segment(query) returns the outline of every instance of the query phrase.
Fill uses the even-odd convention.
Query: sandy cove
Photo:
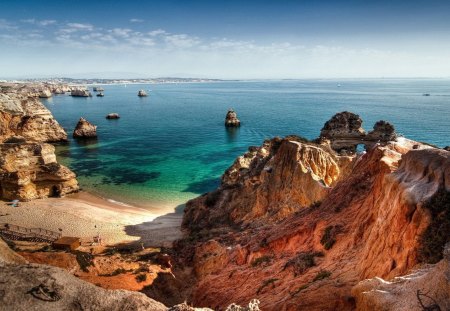
[[[81,238],[82,244],[87,245],[93,241],[93,237],[99,233],[105,245],[109,245],[127,242],[143,243],[145,247],[170,247],[173,240],[181,237],[180,225],[182,218],[182,213],[171,212],[166,209],[160,209],[164,214],[150,211],[146,209],[115,203],[86,192],[81,192],[62,198],[50,198],[35,200],[28,202],[20,202],[19,207],[12,207],[4,201],[0,202],[0,223],[7,223],[32,228],[42,228],[58,232],[61,228],[64,236],[75,236]]]

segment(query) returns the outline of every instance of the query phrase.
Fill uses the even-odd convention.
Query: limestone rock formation
[[[78,88],[74,88],[76,89],[72,89],[71,94],[71,96],[76,97],[91,97],[92,95],[89,91],[89,90]]]
[[[259,298],[262,310],[353,310],[359,302],[352,294],[352,287],[365,279],[377,277],[389,279],[406,274],[419,263],[427,260],[425,255],[434,247],[434,255],[439,256],[440,246],[450,235],[445,219],[447,214],[437,211],[428,204],[442,192],[450,193],[450,155],[447,151],[430,147],[404,138],[373,145],[366,153],[341,156],[325,145],[319,145],[291,138],[266,141],[262,147],[253,147],[227,170],[218,189],[188,202],[186,206],[183,226],[187,233],[186,238],[175,243],[179,260],[192,267],[194,272],[193,287],[189,302],[195,305],[222,308],[232,302],[243,303],[255,297]],[[334,121],[325,126],[325,130],[339,129],[335,134],[343,135],[345,128],[357,137],[361,133],[360,119],[349,114],[336,118],[345,120],[346,126],[335,125]]]
[[[328,141],[333,149],[341,153],[349,153],[351,154],[356,152],[357,145],[362,144],[368,147],[372,147],[377,143],[386,143],[396,140],[397,136],[393,125],[383,120],[376,122],[373,130],[367,134],[362,127],[362,119],[357,115],[347,111],[346,111],[335,114],[329,121],[327,121],[321,131],[319,139],[323,142]]]
[[[352,290],[352,294],[356,300],[356,310],[388,311],[401,310],[419,311],[426,310],[450,310],[450,245],[447,245],[444,254],[444,258],[438,263],[434,265],[429,265],[415,270],[411,273],[405,276],[397,277],[390,281],[386,281],[377,277],[359,282]]]
[[[138,95],[140,97],[145,97],[149,95],[143,90],[139,90]]]
[[[225,126],[228,127],[239,127],[240,125],[240,121],[237,117],[237,116],[236,112],[232,109],[229,109],[226,116],[225,121]]]
[[[11,200],[15,199],[28,200],[53,196],[60,196],[77,191],[79,189],[75,174],[66,167],[61,165],[56,162],[55,149],[52,145],[43,143],[27,143],[18,137],[6,141],[8,142],[0,144],[0,198]]]
[[[64,130],[53,117],[49,110],[35,97],[30,97],[14,92],[8,93],[0,93],[0,142],[9,137],[15,135],[24,137],[27,141],[42,142],[54,142],[67,141],[67,135]]]
[[[39,97],[42,98],[50,98],[52,95],[51,91],[48,89],[44,89],[40,92],[39,93]]]
[[[111,113],[107,115],[106,118],[107,119],[119,119],[120,117],[121,116],[117,113]]]
[[[369,132],[366,139],[383,142],[395,140],[397,136],[395,130],[394,126],[388,122],[381,120],[377,122],[376,122],[371,132]]]
[[[94,125],[85,119],[81,117],[76,126],[73,133],[73,137],[76,138],[93,138],[97,137],[97,133],[96,132],[97,126]]]

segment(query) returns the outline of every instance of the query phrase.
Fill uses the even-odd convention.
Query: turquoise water
[[[57,158],[76,172],[82,188],[114,200],[145,207],[156,206],[174,207],[200,194],[215,188],[223,171],[251,145],[260,145],[265,138],[295,134],[311,138],[317,137],[324,123],[336,112],[348,110],[359,114],[364,121],[363,125],[366,130],[370,130],[376,121],[382,119],[392,122],[398,131],[409,138],[442,146],[450,145],[450,129],[448,125],[450,113],[450,80],[317,80],[291,81],[226,82],[181,84],[130,85],[104,85],[105,97],[75,98],[65,95],[57,96],[43,101],[70,136],[79,118],[84,117],[98,126],[98,140],[79,142],[70,138],[70,144],[57,147]],[[236,110],[242,123],[240,129],[226,129],[223,124],[226,111],[231,107]],[[114,111],[121,115],[120,120],[106,120],[105,115]],[[151,90],[149,97],[143,98],[136,97],[139,89]],[[422,96],[428,92],[432,96]]]

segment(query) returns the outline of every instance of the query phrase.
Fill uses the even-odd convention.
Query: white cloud
[[[31,19],[26,19],[20,20],[21,22],[35,25],[42,26],[47,26],[51,25],[56,24],[56,20],[38,20],[33,18]]]
[[[148,31],[148,35],[152,36],[156,36],[166,34],[168,33],[165,30],[161,29],[157,29],[149,32]]]
[[[141,23],[145,21],[143,19],[133,18],[129,20],[131,23]]]
[[[199,38],[186,35],[187,34],[175,34],[171,35],[166,35],[164,38],[165,42],[169,44],[171,46],[179,48],[189,48],[194,46],[200,43],[201,42]]]
[[[69,29],[72,29],[76,31],[80,30],[81,31],[92,31],[94,29],[93,25],[89,24],[77,23],[67,23],[67,27],[68,25]]]

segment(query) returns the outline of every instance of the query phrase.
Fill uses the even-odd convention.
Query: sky
[[[406,77],[450,77],[450,1],[422,0],[399,1],[395,0],[290,1],[218,0],[111,1],[101,0],[92,1],[74,0],[0,0],[0,78],[74,77],[78,78],[187,77],[238,79],[355,78]]]

